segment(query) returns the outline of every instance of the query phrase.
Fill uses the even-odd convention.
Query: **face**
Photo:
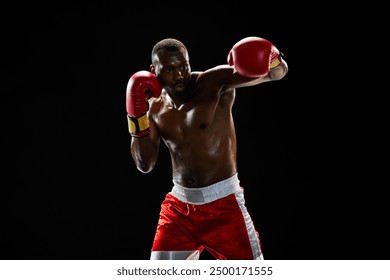
[[[182,49],[178,51],[170,51],[160,50],[158,53],[156,58],[151,66],[152,72],[158,77],[162,84],[165,90],[170,94],[174,96],[178,96],[183,95],[188,84],[191,72],[188,53]]]

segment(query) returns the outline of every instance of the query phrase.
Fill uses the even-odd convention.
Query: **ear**
[[[150,68],[151,72],[156,75],[155,68],[156,67],[152,64],[151,63]]]

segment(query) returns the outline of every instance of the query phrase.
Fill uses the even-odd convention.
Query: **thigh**
[[[191,223],[186,214],[186,205],[172,196],[168,194],[162,204],[157,227],[153,243],[151,255],[151,259],[199,259],[199,256],[203,249],[202,245],[194,241],[192,234],[190,225]]]
[[[245,205],[245,202],[242,190],[212,203],[215,211],[219,213],[218,219],[214,223],[214,230],[209,235],[205,236],[204,243],[212,255],[219,259],[243,259],[247,260],[252,259],[261,259],[262,257],[259,235],[255,228],[250,215]]]

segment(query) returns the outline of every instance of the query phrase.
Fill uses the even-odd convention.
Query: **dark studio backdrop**
[[[388,46],[384,39],[386,19],[382,7],[358,2],[331,4],[325,2],[309,6],[298,4],[235,2],[233,6],[209,7],[207,3],[197,2],[161,1],[157,3],[117,4],[106,1],[73,4],[65,1],[46,5],[32,4],[21,6],[14,4],[3,11],[6,16],[2,23],[3,67],[1,114],[2,166],[2,194],[1,259],[148,259],[162,199],[172,186],[171,167],[166,148],[162,144],[157,165],[149,175],[137,171],[130,155],[125,104],[125,90],[129,77],[138,70],[149,70],[151,48],[159,39],[172,36],[183,41],[189,50],[192,70],[203,70],[226,62],[227,54],[235,42],[247,36],[260,36],[272,41],[284,54],[290,68],[288,75],[281,81],[238,90],[233,110],[237,130],[239,176],[246,193],[246,203],[261,237],[265,258],[271,259],[388,259],[385,182],[378,179],[387,171],[380,158],[386,158],[383,146],[387,123],[383,121],[386,112],[384,98],[388,91]],[[201,258],[210,258],[205,251]]]

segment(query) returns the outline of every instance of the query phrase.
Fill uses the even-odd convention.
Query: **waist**
[[[210,185],[204,187],[198,188],[188,188],[181,186],[174,182],[174,185],[170,193],[175,197],[180,200],[187,203],[196,204],[203,204],[208,203],[227,196],[240,190],[241,190],[239,178],[237,172],[236,174],[226,179]]]

